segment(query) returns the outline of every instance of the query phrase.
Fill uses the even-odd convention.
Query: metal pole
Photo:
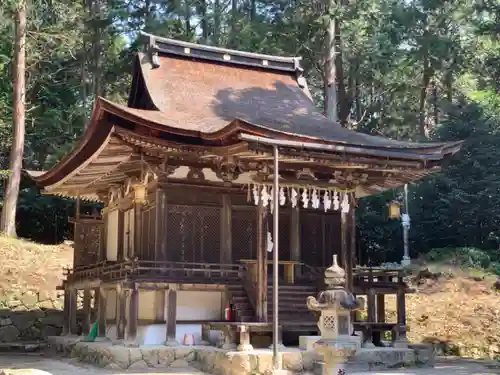
[[[274,157],[274,168],[273,191],[273,206],[274,210],[273,215],[273,237],[274,242],[273,257],[273,325],[273,370],[279,370],[278,345],[279,332],[278,317],[278,277],[279,273],[278,264],[279,260],[278,253],[279,245],[278,247],[279,231],[279,184],[278,145],[273,145]]]
[[[402,223],[403,227],[403,234],[404,254],[402,264],[406,266],[410,264],[409,247],[409,230],[410,224],[409,220],[408,199],[408,186],[406,183],[404,186],[404,214]]]

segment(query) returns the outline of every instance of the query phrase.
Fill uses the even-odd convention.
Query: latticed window
[[[80,222],[75,224],[75,233],[74,237],[75,241],[74,260],[74,265],[75,267],[97,263],[99,260],[99,255],[101,251],[103,222],[97,220],[94,222]]]
[[[220,251],[221,211],[220,207],[207,207],[183,205],[167,204],[167,259],[172,261],[187,262],[216,263],[220,263]]]
[[[237,262],[241,259],[256,259],[257,236],[257,213],[255,207],[239,207],[233,206],[232,211],[232,250],[233,262]]]

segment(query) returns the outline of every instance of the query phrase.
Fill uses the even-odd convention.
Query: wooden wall
[[[159,190],[161,204],[152,201],[141,210],[142,245],[140,251],[135,252],[139,259],[146,260],[210,263],[220,263],[227,259],[222,253],[225,242],[223,216],[223,194],[226,194],[231,205],[230,212],[230,263],[236,263],[241,259],[256,259],[257,237],[257,208],[252,202],[248,202],[246,192],[227,193],[211,189],[175,186]],[[312,266],[330,266],[333,253],[340,253],[340,213],[325,213],[318,210],[305,210],[301,209],[299,213],[299,235],[300,257],[301,261]],[[292,227],[292,208],[288,206],[280,207],[280,260],[294,259],[292,247],[295,228]],[[271,215],[263,232],[273,232]]]

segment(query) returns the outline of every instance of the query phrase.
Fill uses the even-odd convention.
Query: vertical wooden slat
[[[124,259],[125,255],[124,235],[125,231],[125,217],[124,219],[125,213],[119,209],[118,214],[118,249],[117,260],[120,261]]]
[[[69,290],[69,320],[70,334],[74,335],[78,335],[77,314],[77,290],[72,288],[70,289]]]
[[[70,319],[71,321],[70,314],[70,303],[71,295],[70,291],[67,286],[66,288],[65,286],[64,295],[64,308],[63,312],[64,316],[63,326],[63,330],[62,335],[66,335],[70,334]]]
[[[397,292],[397,320],[399,327],[399,341],[406,341],[406,315],[405,292],[405,285],[403,282],[402,278],[399,278],[400,285]]]
[[[257,219],[256,242],[257,247],[256,251],[257,257],[257,272],[256,303],[257,309],[256,313],[258,321],[263,322],[267,321],[267,262],[266,239],[267,234],[266,221],[266,210],[261,201],[257,207]]]
[[[141,204],[135,202],[134,207],[134,237],[133,241],[134,245],[133,249],[129,249],[128,258],[132,259],[136,256],[140,256],[143,249],[142,246],[142,209]]]
[[[221,224],[221,247],[220,262],[224,264],[228,264],[232,263],[232,228],[231,205],[231,197],[227,194],[223,194],[222,197]]]
[[[116,322],[116,334],[118,340],[122,340],[125,338],[126,322],[126,290],[118,286],[116,294],[117,301]]]
[[[166,344],[168,345],[172,344],[176,344],[176,323],[177,315],[176,317],[177,307],[177,293],[176,289],[168,289],[167,294],[167,313],[166,326],[167,324],[166,331]]]
[[[161,242],[163,221],[165,214],[163,211],[163,207],[162,203],[163,197],[163,189],[157,187],[155,193],[156,208],[155,213],[155,228],[154,243],[155,255],[154,259],[159,261],[165,260],[163,257],[162,245]]]
[[[161,226],[162,228],[160,245],[162,250],[163,256],[163,260],[170,260],[168,253],[168,241],[167,237],[168,223],[168,207],[167,194],[165,190],[162,190],[161,198],[161,202],[162,221]]]
[[[98,336],[101,337],[106,337],[106,330],[107,316],[106,312],[107,308],[107,290],[103,288],[99,288],[99,292],[98,296],[99,300],[98,307]]]
[[[132,289],[128,292],[129,304],[128,303],[129,310],[127,324],[127,340],[135,341],[137,337],[138,321],[138,316],[139,300],[138,302],[139,292],[137,286],[138,285],[134,285]]]
[[[290,226],[289,231],[290,229],[290,260],[297,261],[301,261],[300,242],[300,218],[299,207],[297,206],[291,209]]]
[[[386,318],[385,313],[385,295],[383,294],[377,294],[376,298],[377,314],[377,322],[380,323],[384,323]]]
[[[83,314],[82,331],[83,335],[88,335],[90,332],[90,328],[91,324],[90,320],[91,316],[91,291],[89,288],[85,288],[87,289],[84,289],[83,300]]]

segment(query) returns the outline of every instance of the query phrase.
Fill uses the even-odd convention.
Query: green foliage
[[[500,242],[500,147],[500,50],[498,22],[498,5],[494,2],[481,2],[434,0],[348,0],[329,8],[323,0],[178,0],[90,0],[84,3],[66,0],[28,2],[27,121],[24,166],[29,169],[48,169],[70,150],[83,131],[97,94],[125,104],[128,92],[133,52],[140,48],[136,38],[140,30],[168,37],[270,54],[303,56],[303,65],[314,100],[318,106],[322,106],[326,26],[332,17],[336,17],[339,29],[337,64],[340,118],[345,125],[367,133],[403,139],[418,139],[421,119],[430,130],[429,137],[436,140],[465,140],[463,151],[439,173],[410,188],[411,248],[414,256],[434,248],[478,248],[489,256],[491,264],[495,264]],[[360,253],[364,254],[362,262],[366,264],[400,260],[402,253],[402,230],[400,221],[387,218],[387,203],[394,199],[402,200],[402,192],[398,189],[361,200],[357,213]],[[19,209],[19,234],[49,242],[67,236],[71,228],[64,224],[72,203],[60,199],[39,196],[31,186],[21,190]],[[11,142],[11,82],[13,37],[12,7],[16,2],[0,3],[0,169],[8,169],[8,153]],[[47,212],[55,213],[49,219]]]

